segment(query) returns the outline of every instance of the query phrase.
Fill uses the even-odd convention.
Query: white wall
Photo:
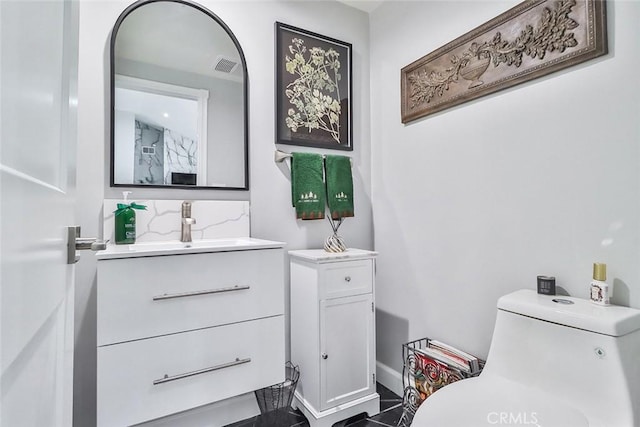
[[[274,22],[279,21],[348,42],[353,43],[353,63],[354,153],[342,153],[354,157],[354,174],[356,217],[347,219],[340,230],[350,247],[371,249],[373,245],[370,193],[369,52],[368,16],[362,12],[335,2],[319,1],[225,1],[203,0],[199,2],[222,18],[232,30],[243,48],[247,61],[249,79],[250,149],[250,192],[201,190],[134,189],[133,199],[210,199],[251,200],[251,230],[253,236],[287,242],[287,249],[320,247],[332,229],[326,221],[297,221],[290,203],[290,185],[288,178],[273,160],[274,146]],[[102,199],[118,198],[122,189],[109,188],[109,129],[109,62],[109,43],[110,31],[118,16],[132,1],[108,0],[82,0],[80,10],[79,130],[78,165],[78,195],[77,216],[85,236],[101,235]],[[96,263],[90,255],[84,255],[77,267],[75,397],[75,426],[91,426],[95,419]],[[290,146],[281,146],[286,151],[319,151]]]
[[[400,341],[428,336],[443,340],[484,357],[488,351],[494,323],[497,297],[521,288],[535,289],[537,274],[552,275],[571,295],[587,298],[593,261],[608,263],[608,283],[615,283],[613,302],[640,308],[640,127],[640,85],[636,84],[640,57],[640,39],[636,25],[640,18],[640,3],[633,1],[608,1],[609,55],[404,125],[400,122],[400,69],[517,4],[513,1],[402,1],[387,3],[372,13],[370,24],[371,61],[372,185],[376,250],[380,252],[377,276],[379,362],[401,371]]]

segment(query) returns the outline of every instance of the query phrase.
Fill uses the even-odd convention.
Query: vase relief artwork
[[[541,76],[607,53],[605,4],[604,0],[528,0],[402,69],[402,121],[405,123],[467,101]]]
[[[491,61],[490,57],[486,56],[482,57],[477,56],[470,59],[467,63],[465,67],[461,69],[460,74],[463,78],[471,82],[468,87],[470,89],[484,84],[485,83],[479,79],[487,69]]]

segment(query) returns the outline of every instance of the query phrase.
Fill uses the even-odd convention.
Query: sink
[[[247,246],[254,246],[258,244],[257,240],[248,238],[236,238],[234,239],[213,239],[197,240],[190,242],[171,241],[145,242],[129,245],[129,250],[137,251],[160,250],[169,250],[189,248],[215,248],[231,246],[232,247],[249,245]]]
[[[249,237],[242,237],[238,238],[227,238],[195,240],[191,242],[181,242],[177,240],[167,241],[159,241],[141,242],[129,245],[108,245],[106,250],[97,252],[95,256],[99,259],[109,259],[128,258],[182,254],[216,252],[245,250],[258,249],[281,248],[284,244],[280,242],[251,238]]]

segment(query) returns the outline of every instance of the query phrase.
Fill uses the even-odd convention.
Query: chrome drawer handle
[[[251,358],[247,358],[243,359],[236,358],[235,361],[230,362],[206,368],[172,376],[165,375],[163,378],[159,379],[153,381],[153,385],[157,385],[181,379],[187,378],[193,376],[202,374],[238,365],[251,362]]]
[[[250,289],[250,285],[239,286],[241,285],[237,285],[230,287],[213,289],[209,290],[194,291],[181,293],[169,294],[165,294],[152,297],[154,301],[170,299],[178,298],[195,296],[220,293]]]
[[[347,276],[343,279],[347,282],[350,282],[351,281],[351,277],[350,276]]]

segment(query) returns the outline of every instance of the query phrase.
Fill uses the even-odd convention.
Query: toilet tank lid
[[[541,295],[532,290],[525,289],[508,294],[499,299],[497,305],[498,309],[558,324],[612,336],[622,336],[640,329],[640,310],[616,305],[604,306],[596,305],[588,300],[566,296],[553,296]]]

